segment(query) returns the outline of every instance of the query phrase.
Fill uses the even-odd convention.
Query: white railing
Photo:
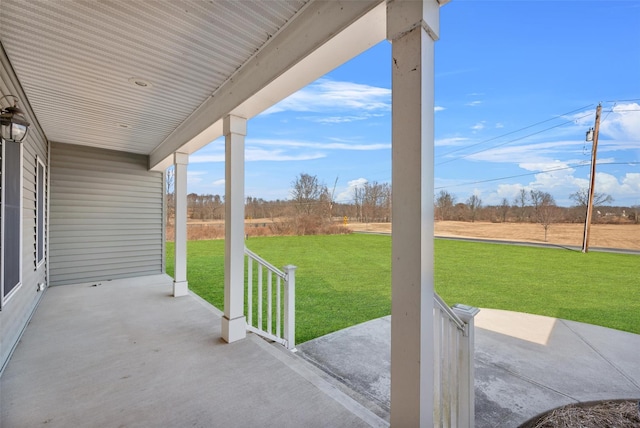
[[[473,427],[475,418],[474,381],[474,317],[480,310],[471,306],[457,305],[451,308],[434,292],[434,422],[434,427]]]
[[[296,266],[289,265],[284,267],[282,271],[272,265],[245,247],[245,254],[247,258],[246,294],[247,310],[247,330],[273,341],[278,342],[290,350],[295,350],[295,274]]]

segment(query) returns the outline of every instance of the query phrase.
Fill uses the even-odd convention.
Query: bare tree
[[[291,198],[295,202],[298,213],[309,215],[317,211],[319,202],[324,194],[328,195],[328,191],[325,185],[321,184],[318,180],[317,176],[313,176],[302,172],[292,183]]]
[[[527,210],[528,197],[527,192],[523,187],[515,198],[514,203],[518,208],[518,221],[522,222],[526,218]]]
[[[586,212],[588,204],[589,198],[589,188],[582,188],[568,196],[576,203],[576,207],[579,208],[582,213],[581,219],[584,220],[586,216]],[[614,200],[612,196],[607,194],[598,192],[594,192],[593,197],[593,206],[594,208],[602,206],[602,205],[612,203]]]
[[[589,188],[582,188],[569,196],[575,202],[577,206],[582,206],[586,208],[588,203],[589,197]],[[594,192],[593,199],[593,206],[596,207],[613,202],[614,200],[612,196],[607,194],[598,192]]]
[[[354,194],[354,202],[356,210],[356,220],[362,222],[363,220],[363,211],[364,193],[364,189],[361,185],[357,185],[353,188]]]
[[[329,207],[329,220],[332,221],[333,217],[333,210],[335,202],[335,192],[339,177],[336,177],[332,191],[330,196]]]
[[[503,198],[501,203],[499,207],[499,210],[502,222],[506,222],[507,217],[510,207],[509,201],[505,198]]]
[[[363,199],[362,209],[364,221],[387,221],[389,218],[390,197],[391,193],[390,185],[387,183],[379,183],[375,181],[370,183],[368,182],[364,184],[362,201]]]
[[[175,171],[173,166],[171,166],[166,169],[165,174],[165,193],[166,197],[165,201],[166,219],[167,224],[170,224],[175,214],[175,203],[174,184],[175,178],[174,173]]]
[[[635,225],[636,224],[640,223],[640,205],[635,205],[631,207],[634,211],[634,212],[629,214],[628,217],[631,221],[632,219]]]
[[[556,205],[553,196],[549,193],[537,190],[530,190],[530,196],[534,211],[536,222],[542,225],[544,229],[544,240],[546,243],[548,230],[551,224],[556,221],[559,213],[558,207]]]
[[[475,222],[476,217],[482,205],[482,201],[480,197],[474,194],[467,199],[466,203],[469,209],[470,214],[470,218],[472,222]]]
[[[440,191],[436,199],[436,205],[440,213],[441,220],[450,220],[453,214],[453,210],[455,203],[455,197],[445,190],[440,190]]]

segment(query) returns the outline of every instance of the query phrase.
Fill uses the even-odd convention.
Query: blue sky
[[[523,1],[453,0],[441,9],[441,35],[436,45],[435,192],[445,189],[462,202],[476,193],[485,205],[498,204],[506,197],[511,203],[521,188],[551,192],[559,205],[571,206],[569,195],[588,185],[591,144],[584,141],[586,131],[594,125],[596,105],[601,102],[603,107],[598,148],[596,191],[612,195],[615,205],[640,205],[640,0],[604,1]],[[352,201],[354,188],[366,182],[391,182],[391,45],[384,41],[248,122],[246,144],[245,195],[269,200],[289,198],[292,181],[301,173],[315,175],[332,190],[337,179],[335,194],[337,201]],[[224,194],[224,140],[218,140],[190,156],[188,192]]]

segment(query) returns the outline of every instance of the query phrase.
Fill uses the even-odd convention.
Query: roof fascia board
[[[241,68],[167,137],[149,156],[149,169],[162,170],[171,164],[170,156],[175,152],[193,153],[222,135],[222,119],[229,114],[251,118],[370,47],[386,38],[386,8],[384,0],[368,0],[364,1],[315,1],[310,4]]]

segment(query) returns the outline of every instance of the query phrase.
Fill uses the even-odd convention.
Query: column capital
[[[188,165],[189,161],[189,155],[186,153],[175,152],[174,155],[174,164],[183,165]]]
[[[439,37],[439,8],[446,1],[430,0],[389,0],[387,4],[387,39],[392,42],[402,37],[406,34],[418,27],[422,27],[433,40],[437,41]]]
[[[226,115],[223,120],[223,134],[226,135],[233,134],[237,134],[246,136],[247,132],[247,129],[246,125],[247,119],[239,116],[231,115]]]

